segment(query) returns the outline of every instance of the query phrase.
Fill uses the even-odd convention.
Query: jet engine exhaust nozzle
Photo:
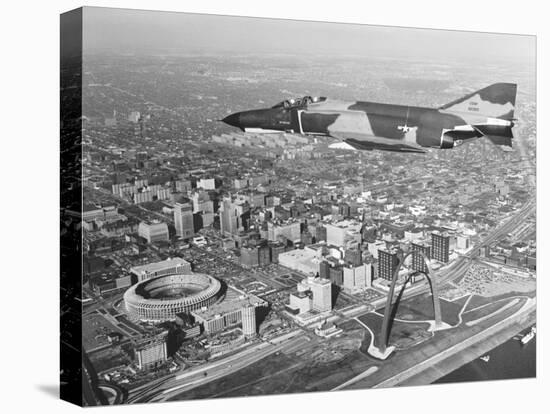
[[[455,144],[455,140],[451,134],[443,133],[441,139],[440,148],[443,149],[450,149],[454,148]]]

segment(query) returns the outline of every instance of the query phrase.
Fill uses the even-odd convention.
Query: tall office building
[[[191,197],[193,204],[193,213],[201,212],[212,213],[214,212],[214,204],[210,197],[209,193],[206,191],[201,190],[193,192]]]
[[[361,266],[362,262],[362,252],[359,248],[355,248],[351,249],[351,248],[345,250],[344,259],[347,263],[351,264],[355,267]]]
[[[242,328],[243,334],[247,337],[252,337],[256,335],[256,310],[255,306],[248,304],[242,308],[241,312],[242,316]]]
[[[328,279],[315,278],[309,277],[306,281],[305,285],[311,290],[313,297],[313,308],[321,312],[328,311],[332,310],[332,296],[331,283]]]
[[[369,263],[365,263],[358,266],[348,265],[343,267],[343,287],[346,291],[351,292],[364,289],[371,287],[372,283],[372,265]]]
[[[315,240],[317,243],[322,241],[326,241],[327,239],[327,231],[326,227],[320,224],[321,225],[317,225],[315,229]]]
[[[266,244],[259,246],[259,250],[258,254],[259,258],[258,260],[259,262],[259,266],[266,266],[270,264],[271,262],[271,251],[270,247]]]
[[[324,279],[330,279],[330,270],[331,266],[330,266],[329,262],[325,261],[321,261],[319,265],[320,270],[319,268],[320,277]]]
[[[274,264],[279,262],[278,258],[281,253],[284,253],[286,248],[284,244],[280,243],[272,243],[268,246],[270,246],[270,256],[271,260]]]
[[[416,243],[412,243],[411,246],[413,252],[412,257],[412,267],[413,271],[419,271],[427,274],[428,268],[425,263],[424,258],[420,255],[415,252],[420,252],[425,254],[428,259],[431,259],[431,245],[424,243],[418,242]]]
[[[438,232],[432,232],[432,258],[438,261],[445,263],[449,263],[449,236],[450,235]]]
[[[230,197],[224,197],[219,209],[220,215],[220,227],[221,231],[224,236],[229,236],[238,234],[240,230],[246,230],[248,227],[248,222],[250,218],[250,208],[248,202],[241,199],[234,200]]]
[[[378,251],[378,277],[391,281],[393,274],[399,263],[399,259],[396,250],[380,249]]]
[[[176,231],[177,236],[183,239],[188,239],[194,236],[193,209],[191,203],[182,200],[175,203],[174,212],[174,220]]]
[[[332,267],[329,269],[329,273],[330,281],[334,284],[338,286],[342,286],[343,284],[343,267],[341,266],[334,266],[336,267]]]

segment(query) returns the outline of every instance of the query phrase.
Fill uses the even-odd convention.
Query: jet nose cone
[[[241,124],[240,113],[238,112],[229,115],[223,119],[221,121],[231,126],[241,128]]]

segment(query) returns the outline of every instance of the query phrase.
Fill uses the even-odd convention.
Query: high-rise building
[[[320,267],[319,274],[320,272],[320,277],[324,279],[330,279],[330,269],[331,267],[328,261],[322,261],[319,266]]]
[[[312,298],[312,308],[320,312],[325,312],[332,309],[332,285],[328,279],[322,279],[319,277],[309,276],[297,284],[298,293],[304,293],[311,292]]]
[[[326,240],[328,244],[330,244],[341,247],[345,247],[350,243],[361,243],[361,235],[360,231],[362,226],[359,222],[348,220],[344,220],[334,224],[330,223],[325,225],[327,232],[327,236]]]
[[[153,243],[159,241],[169,241],[169,233],[167,224],[163,222],[154,221],[150,223],[144,222],[140,222],[138,229],[138,235],[146,239],[148,243]]]
[[[449,262],[449,236],[450,235],[438,232],[432,232],[432,258],[440,262],[447,263]]]
[[[189,180],[183,179],[181,180],[179,180],[175,181],[175,188],[176,192],[185,193],[186,193],[191,190],[191,183]]]
[[[358,266],[349,265],[343,267],[343,288],[346,290],[351,292],[364,289],[371,287],[372,283],[372,265],[369,263],[365,263]]]
[[[317,225],[315,231],[315,240],[317,243],[322,241],[326,241],[327,239],[327,231],[326,227],[322,225]]]
[[[191,196],[193,204],[193,212],[195,213],[199,212],[214,213],[214,204],[210,197],[209,192],[201,190],[193,192],[192,196]]]
[[[137,204],[148,202],[151,202],[153,199],[153,193],[152,191],[147,189],[143,189],[142,191],[138,191],[134,193],[133,194],[133,201],[136,205]]]
[[[376,240],[373,242],[369,242],[368,245],[368,250],[372,255],[375,259],[378,259],[378,252],[381,250],[385,249],[386,245],[386,243],[382,240]]]
[[[268,240],[273,241],[277,241],[280,235],[289,240],[293,241],[293,242],[302,240],[300,233],[301,229],[301,225],[299,221],[278,222],[268,221]]]
[[[300,292],[292,293],[289,296],[290,305],[290,309],[294,311],[295,313],[300,314],[311,311],[312,307],[312,295],[311,291],[304,291]]]
[[[248,267],[255,267],[259,266],[259,246],[252,246],[248,245],[246,246],[242,246],[240,250],[240,261],[241,265]]]
[[[274,263],[279,263],[278,259],[280,254],[285,252],[286,248],[284,244],[280,243],[276,242],[278,243],[274,243],[270,244],[270,253],[271,261]]]
[[[362,253],[360,249],[356,248],[354,249],[347,249],[345,250],[344,259],[345,261],[355,267],[360,266],[362,263]]]
[[[345,203],[343,203],[338,205],[338,214],[343,216],[344,217],[349,217],[351,214],[351,209],[349,205]]]
[[[168,188],[159,188],[156,192],[156,196],[157,200],[167,200],[171,198],[171,190]]]
[[[422,256],[415,252],[420,252],[425,254],[428,259],[431,259],[431,245],[424,243],[419,242],[411,244],[411,248],[414,253],[412,255],[412,270],[422,272],[427,274],[428,268]]]
[[[378,277],[391,281],[393,274],[399,263],[399,259],[396,250],[380,249],[378,252]]]
[[[331,281],[317,277],[313,279],[309,285],[313,295],[313,308],[321,312],[328,311],[332,310],[332,298]]]
[[[214,178],[210,178],[206,179],[205,178],[201,178],[197,183],[197,187],[200,188],[202,188],[206,190],[214,190],[216,187],[216,183]]]
[[[243,334],[247,337],[252,337],[256,335],[256,307],[252,305],[248,304],[243,307],[241,312],[242,316],[242,328]]]
[[[270,247],[266,244],[259,246],[258,257],[259,266],[266,266],[270,264],[271,262],[271,251]]]
[[[300,235],[300,239],[301,243],[305,245],[309,245],[313,244],[313,238],[312,234],[307,231],[305,231]]]
[[[250,208],[248,203],[242,199],[238,199],[234,200],[230,197],[224,197],[220,206],[220,229],[224,236],[229,236],[238,234],[240,230],[246,230],[248,227],[248,223],[250,216]]]
[[[142,341],[136,345],[135,350],[136,361],[139,369],[147,369],[161,364],[167,360],[167,351],[166,334],[152,338],[149,338]]]
[[[301,281],[297,286],[298,292],[304,292],[311,291],[312,295],[312,305],[313,309],[323,312],[328,311],[332,309],[332,285],[329,279],[323,279],[319,277],[310,276]]]
[[[331,283],[335,284],[337,286],[342,286],[343,284],[343,270],[342,266],[334,266],[336,267],[331,267],[329,270],[329,275]]]
[[[188,239],[194,236],[195,232],[194,231],[193,210],[190,202],[181,200],[181,201],[175,203],[174,212],[174,220],[176,231],[177,236],[183,239]]]
[[[265,203],[266,195],[267,194],[259,192],[255,192],[250,195],[250,202],[252,206],[257,207],[265,207]]]

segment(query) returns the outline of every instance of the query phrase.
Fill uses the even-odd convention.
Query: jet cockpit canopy
[[[273,106],[272,108],[277,108],[282,107],[286,109],[305,107],[312,103],[317,103],[325,101],[328,98],[324,97],[316,97],[306,96],[301,98],[291,98],[281,102]]]

